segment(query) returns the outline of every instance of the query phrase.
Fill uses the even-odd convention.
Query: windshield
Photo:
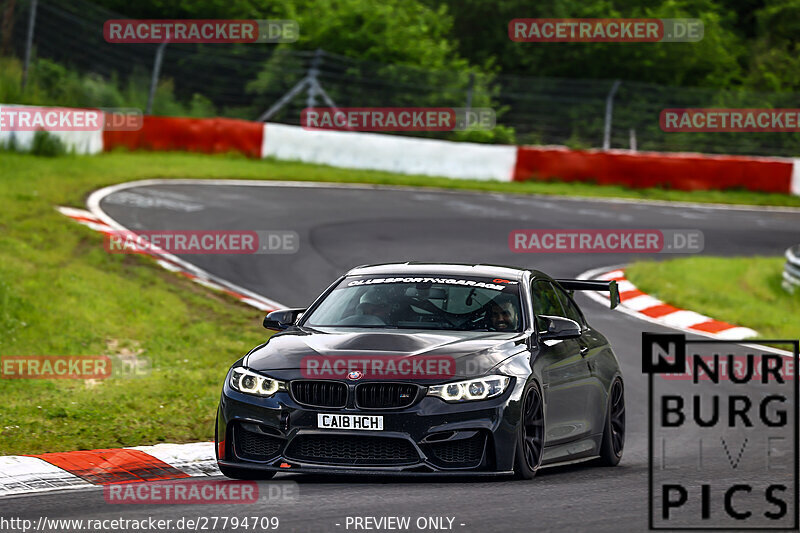
[[[303,325],[313,327],[391,328],[518,332],[522,330],[522,319],[519,294],[519,284],[515,281],[496,278],[451,277],[385,277],[355,276],[345,278],[317,307],[304,318]]]

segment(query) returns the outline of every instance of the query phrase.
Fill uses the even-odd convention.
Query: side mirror
[[[264,328],[277,331],[282,331],[294,324],[300,314],[306,311],[306,308],[293,308],[287,309],[273,311],[266,315],[263,322]]]
[[[580,337],[581,333],[581,327],[577,322],[567,318],[554,316],[541,315],[540,318],[546,321],[547,325],[547,329],[540,332],[540,339],[545,340],[551,339],[556,340],[574,338]]]

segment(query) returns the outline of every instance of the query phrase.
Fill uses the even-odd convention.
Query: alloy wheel
[[[525,459],[528,467],[533,471],[537,469],[541,461],[544,438],[544,422],[542,398],[537,388],[533,387],[529,391],[525,399],[523,423],[524,427],[523,440],[524,445]]]

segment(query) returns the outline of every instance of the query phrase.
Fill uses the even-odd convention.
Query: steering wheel
[[[428,300],[417,298],[419,297],[411,297],[410,305],[415,306],[431,313],[438,319],[454,327],[458,325],[452,321],[450,314],[439,308]]]
[[[489,326],[489,324],[486,306],[482,306],[466,314],[465,320],[462,325],[469,325],[471,330],[479,330],[484,329],[488,331],[493,331]]]

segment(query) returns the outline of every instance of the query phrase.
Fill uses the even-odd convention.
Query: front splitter
[[[513,475],[514,471],[470,471],[466,470],[454,471],[440,471],[422,472],[413,470],[402,467],[385,468],[348,466],[349,467],[332,466],[292,462],[289,467],[276,467],[271,465],[253,464],[248,464],[226,461],[218,461],[219,465],[226,467],[268,472],[273,472],[303,474],[324,474],[349,475],[421,477],[493,477]]]

